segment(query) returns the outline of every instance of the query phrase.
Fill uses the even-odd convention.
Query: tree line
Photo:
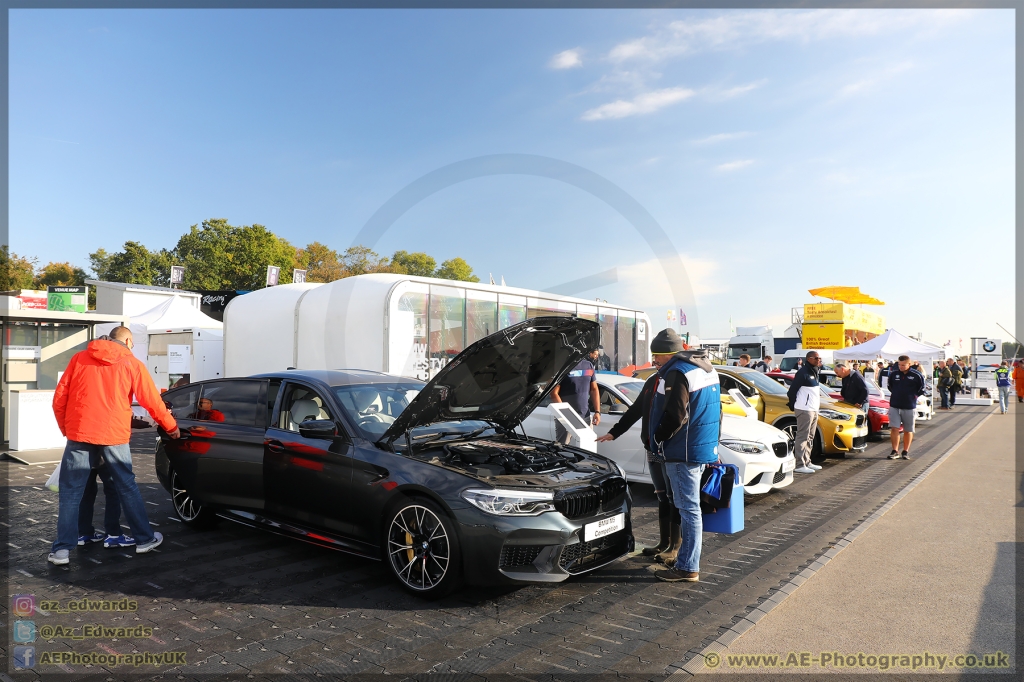
[[[233,226],[225,219],[212,219],[191,226],[172,249],[151,250],[138,241],[126,241],[120,251],[109,252],[102,248],[89,254],[89,266],[96,279],[146,285],[169,286],[171,265],[185,266],[183,289],[218,290],[252,290],[264,287],[267,265],[280,266],[280,283],[291,283],[293,269],[307,270],[306,282],[326,283],[351,276],[372,273],[394,273],[473,282],[480,281],[466,261],[458,256],[438,264],[435,258],[423,252],[396,251],[391,257],[381,256],[366,246],[354,246],[340,252],[316,241],[299,248],[259,224]],[[0,291],[18,289],[45,289],[48,285],[71,286],[83,284],[88,274],[85,269],[67,262],[51,262],[39,268],[37,259],[13,254],[6,245],[0,248]]]

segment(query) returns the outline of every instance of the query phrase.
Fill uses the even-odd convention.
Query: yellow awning
[[[809,290],[810,294],[833,300],[851,304],[884,305],[884,302],[860,291],[859,287],[843,286],[828,286]]]

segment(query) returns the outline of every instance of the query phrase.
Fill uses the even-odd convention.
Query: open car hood
[[[551,388],[562,380],[600,342],[600,327],[595,321],[565,317],[537,317],[508,327],[474,343],[447,364],[418,394],[383,435],[380,442],[391,443],[410,429],[439,422],[465,420],[482,420],[512,430],[533,411]]]

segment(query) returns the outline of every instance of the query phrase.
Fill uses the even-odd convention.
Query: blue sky
[[[10,216],[12,249],[20,254],[87,265],[87,253],[135,239],[153,248],[171,247],[188,226],[218,216],[237,224],[261,223],[299,246],[316,239],[343,250],[378,207],[416,178],[452,162],[497,153],[538,154],[581,165],[621,187],[653,214],[682,255],[697,298],[698,334],[727,337],[730,324],[788,326],[790,308],[812,300],[808,287],[854,284],[888,302],[882,311],[895,328],[939,343],[977,335],[1005,336],[994,324],[1013,325],[1014,155],[1014,38],[1012,10],[576,11],[314,10],[12,10],[10,24]],[[617,267],[619,282],[579,294],[645,309],[659,329],[674,298],[650,248],[625,219],[596,197],[554,180],[510,175],[469,180],[436,193],[402,216],[374,247],[384,255],[400,249],[426,251],[441,259],[463,255],[483,278],[504,276],[510,285],[541,289]]]

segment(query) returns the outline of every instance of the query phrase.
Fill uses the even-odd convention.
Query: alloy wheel
[[[409,505],[397,512],[390,525],[388,535],[388,555],[395,573],[410,590],[423,591],[430,590],[440,584],[448,573],[450,562],[450,540],[441,520],[431,509],[420,505]]]
[[[203,511],[202,505],[195,501],[188,492],[181,485],[181,481],[175,471],[172,475],[171,488],[172,486],[172,499],[175,510],[182,519],[187,522],[194,522],[198,520]]]

